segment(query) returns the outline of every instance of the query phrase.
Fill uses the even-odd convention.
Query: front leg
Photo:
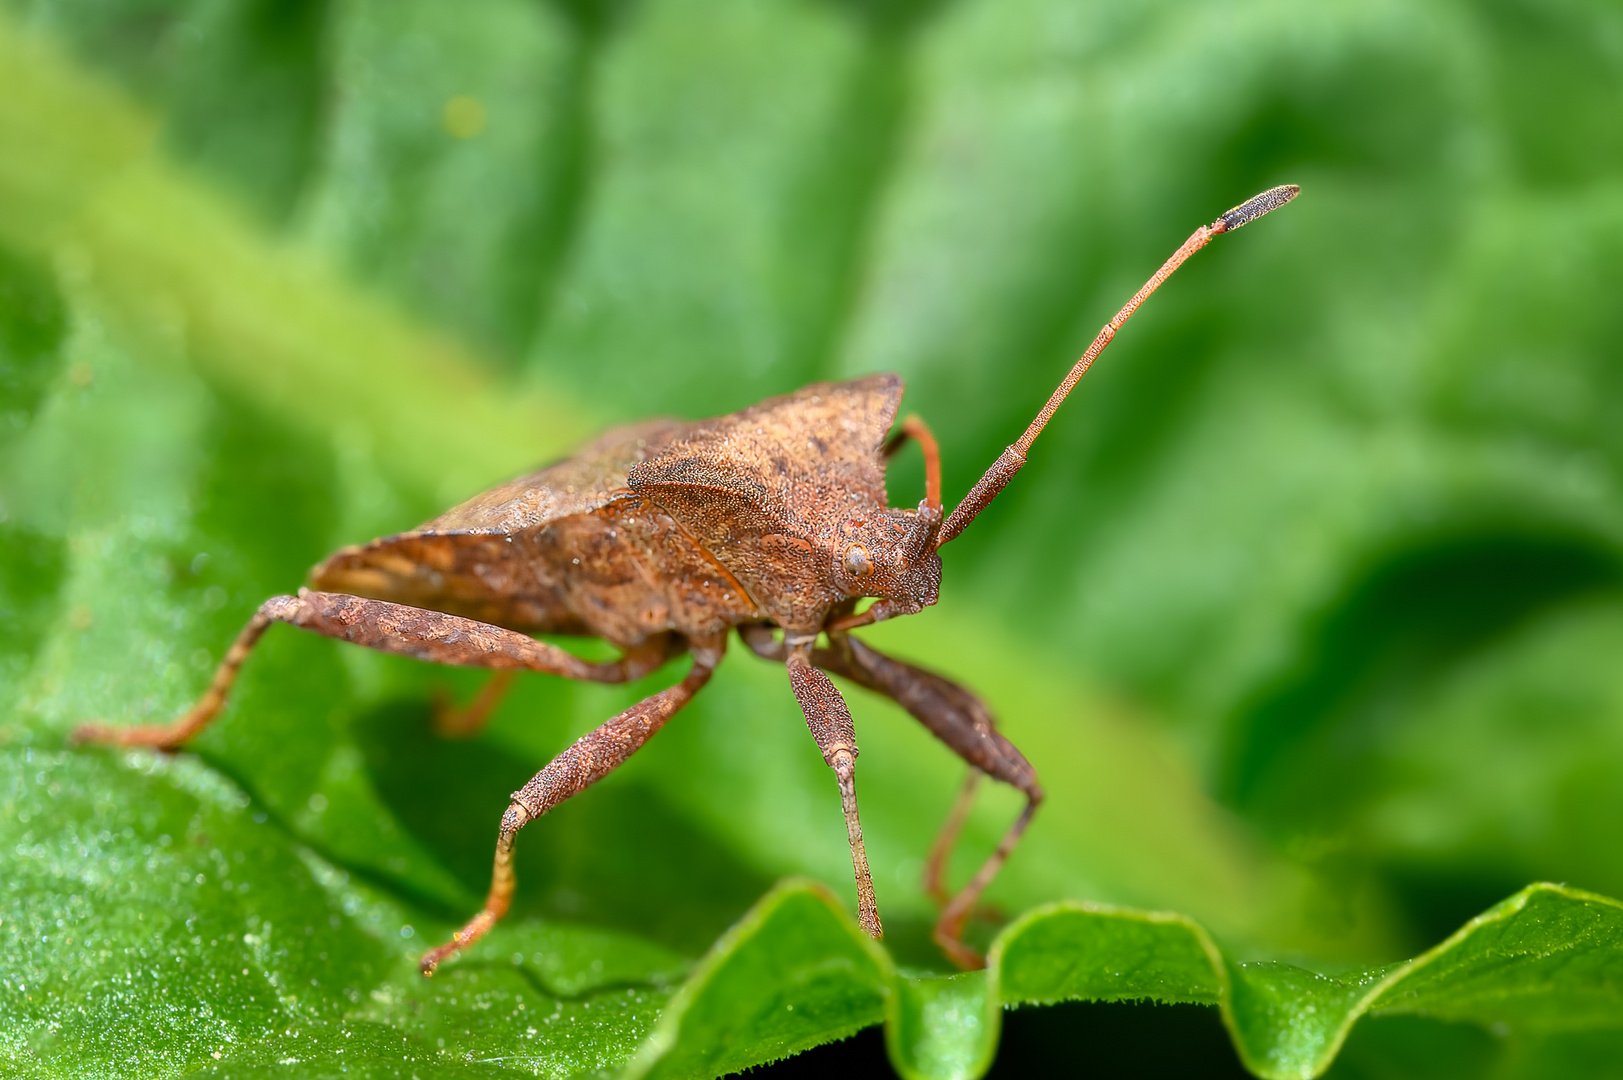
[[[517,833],[525,825],[605,777],[639,749],[706,684],[723,655],[725,638],[717,646],[693,646],[694,665],[681,683],[650,696],[583,737],[560,754],[514,795],[501,820],[490,889],[483,909],[453,935],[452,940],[425,953],[419,962],[422,975],[432,976],[439,963],[480,939],[507,912],[516,882],[511,862]]]
[[[854,767],[858,752],[851,715],[839,692],[825,674],[811,664],[813,638],[805,638],[788,646],[786,662],[792,688],[825,761],[835,772],[838,780],[859,900],[859,922],[871,938],[879,939],[883,933],[862,835],[854,782]]]
[[[558,647],[505,628],[441,612],[355,596],[300,589],[298,596],[277,596],[265,601],[245,626],[217,670],[208,690],[190,711],[171,724],[121,728],[97,722],[82,724],[72,733],[74,741],[173,748],[200,733],[222,710],[243,663],[271,623],[280,622],[375,649],[441,664],[543,672],[588,681],[618,683],[642,677],[682,651],[684,644],[675,637],[656,638],[611,663],[592,663]]]
[[[1044,795],[1033,768],[1018,749],[997,730],[991,713],[973,693],[938,675],[885,656],[853,637],[837,631],[829,634],[830,648],[812,651],[811,660],[816,666],[895,700],[967,763],[972,770],[931,850],[925,873],[925,891],[945,899],[944,869],[967,813],[980,773],[1009,784],[1025,794],[1028,804],[971,881],[945,904],[934,931],[934,939],[954,962],[967,969],[983,967],[985,959],[962,941],[963,928],[981,896],[1022,836]],[[755,654],[770,660],[784,659],[788,651],[765,623],[739,627],[739,634]]]
[[[984,967],[984,958],[962,941],[963,928],[981,896],[1006,861],[1026,829],[1044,795],[1031,765],[1014,745],[996,730],[991,714],[976,696],[946,678],[887,657],[846,634],[831,634],[829,650],[816,656],[819,665],[893,698],[973,768],[1020,790],[1027,797],[1027,805],[970,881],[944,906],[934,930],[934,939],[955,963],[967,969]],[[926,886],[944,892],[941,875],[974,789],[974,771],[932,850]]]

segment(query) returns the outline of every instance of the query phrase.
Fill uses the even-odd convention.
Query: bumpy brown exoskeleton
[[[567,748],[518,791],[500,821],[492,884],[483,910],[420,962],[423,973],[480,938],[506,911],[514,888],[512,853],[518,830],[621,765],[703,687],[722,658],[730,629],[758,656],[785,663],[792,689],[825,761],[838,778],[864,930],[878,939],[881,925],[863,844],[854,779],[858,750],[850,714],[828,672],[892,698],[968,763],[968,779],[928,858],[924,885],[942,907],[934,937],[953,962],[970,969],[983,959],[961,940],[965,921],[1023,833],[1044,795],[1033,769],[976,696],[948,679],[874,651],[849,633],[857,627],[922,610],[938,601],[942,546],[958,535],[1013,477],[1048,419],[1132,312],[1177,266],[1211,240],[1291,200],[1298,188],[1287,185],[1262,193],[1195,232],[1100,333],[1019,440],[1005,450],[948,518],[943,518],[937,443],[921,420],[910,418],[890,437],[903,388],[894,374],[810,386],[724,417],[690,423],[659,420],[610,432],[572,458],[478,496],[418,529],[338,551],[311,571],[309,588],[267,600],[240,633],[199,704],[173,724],[123,729],[90,723],[75,732],[78,739],[128,746],[177,747],[218,715],[241,665],[270,623],[281,622],[376,649],[439,663],[495,669],[493,681],[467,711],[441,713],[442,731],[475,732],[515,672],[526,670],[609,683],[638,679],[686,651],[693,663],[681,681],[627,709]],[[1026,807],[969,883],[949,897],[944,869],[981,775],[1010,784],[1026,796]],[[915,510],[886,506],[885,462],[909,438],[921,444],[927,495]],[[619,660],[595,664],[529,634],[597,635],[621,649]]]

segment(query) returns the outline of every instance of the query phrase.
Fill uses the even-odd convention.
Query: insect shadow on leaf
[[[770,879],[745,864],[652,787],[634,782],[606,785],[590,799],[570,801],[553,812],[563,819],[514,853],[518,875],[543,887],[519,893],[514,910],[622,929],[686,953],[700,953],[772,885]],[[395,698],[361,714],[353,728],[372,785],[398,821],[471,892],[488,884],[488,822],[505,807],[505,793],[533,772],[533,763],[487,741],[446,740],[435,733],[422,702]],[[637,858],[629,861],[611,838],[635,835]],[[418,897],[443,910],[445,899]]]

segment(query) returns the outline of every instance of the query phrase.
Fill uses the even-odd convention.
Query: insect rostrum
[[[363,646],[434,662],[495,669],[497,677],[471,711],[442,718],[446,733],[471,733],[516,670],[610,683],[638,679],[685,651],[693,661],[684,679],[615,716],[565,750],[518,791],[501,819],[492,882],[485,906],[452,939],[422,957],[423,973],[482,936],[506,912],[515,884],[510,858],[519,830],[621,765],[703,688],[722,657],[731,630],[759,657],[783,663],[814,740],[838,780],[865,930],[876,939],[883,932],[863,844],[855,785],[857,746],[852,720],[830,672],[894,699],[968,763],[968,780],[926,863],[925,887],[942,906],[934,938],[955,962],[969,969],[983,961],[960,937],[973,907],[1021,836],[1043,796],[1034,770],[972,693],[941,676],[882,655],[850,633],[860,626],[921,611],[939,598],[941,546],[957,536],[1015,475],[1044,425],[1135,308],[1195,250],[1294,198],[1294,185],[1259,194],[1196,231],[1102,330],[1022,436],[1001,454],[950,516],[943,518],[937,443],[923,422],[910,417],[890,439],[903,389],[894,374],[806,387],[727,416],[689,423],[658,420],[609,432],[574,457],[486,492],[413,531],[340,550],[310,571],[310,587],[265,601],[240,633],[199,704],[173,724],[131,728],[83,724],[76,739],[128,746],[178,747],[219,714],[238,671],[267,627],[279,621]],[[981,775],[1010,784],[1027,797],[1025,809],[968,884],[949,896],[943,870]],[[908,440],[919,442],[925,459],[926,497],[914,510],[886,506],[885,463]],[[597,635],[620,649],[619,660],[593,664],[529,634]]]

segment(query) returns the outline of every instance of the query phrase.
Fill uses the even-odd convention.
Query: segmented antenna
[[[1140,304],[1185,261],[1217,235],[1240,228],[1292,200],[1301,191],[1298,185],[1281,185],[1261,193],[1227,211],[1209,226],[1202,226],[1191,235],[1100,332],[1019,439],[1001,454],[942,525],[937,542],[938,548],[956,537],[996,496],[1025,463],[1027,451],[1079,380]]]

